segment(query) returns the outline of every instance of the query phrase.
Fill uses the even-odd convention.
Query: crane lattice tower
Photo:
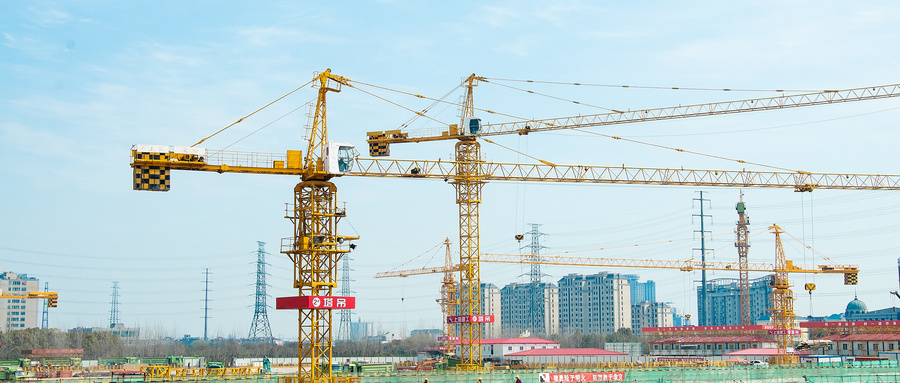
[[[264,248],[266,242],[257,241],[258,245],[255,302],[255,307],[254,314],[249,333],[248,338],[252,340],[264,342],[271,342],[273,339],[271,328],[267,315],[267,305],[266,301],[267,295],[266,290],[267,286],[266,281],[266,266],[265,257],[267,254]]]

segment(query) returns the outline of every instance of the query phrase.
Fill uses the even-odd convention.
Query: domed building
[[[853,300],[846,306],[845,312],[845,316],[846,320],[854,320],[861,315],[868,313],[867,307],[865,303],[860,300],[855,296]]]

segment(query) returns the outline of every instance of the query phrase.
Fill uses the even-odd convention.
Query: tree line
[[[197,340],[186,342],[174,339],[144,340],[132,343],[125,343],[117,335],[109,333],[94,333],[64,332],[58,329],[31,328],[0,333],[0,360],[15,360],[22,357],[21,350],[44,349],[84,349],[83,359],[89,360],[134,357],[157,358],[171,355],[205,357],[207,361],[230,362],[235,358],[278,357],[298,357],[297,342],[286,342],[282,344],[259,342],[245,342],[233,339]],[[400,340],[385,342],[377,337],[371,337],[359,340],[334,342],[333,356],[415,356],[427,347],[435,347],[442,344],[432,336],[420,333]],[[643,342],[646,354],[647,342],[631,333],[630,329],[624,328],[610,335],[577,333],[562,335],[535,335],[542,338],[559,342],[561,348],[602,348],[605,342]]]

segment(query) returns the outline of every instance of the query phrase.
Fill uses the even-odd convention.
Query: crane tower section
[[[736,230],[736,237],[735,247],[737,248],[739,264],[739,280],[741,323],[743,325],[750,325],[752,320],[751,316],[749,284],[748,256],[749,246],[749,218],[746,214],[746,206],[742,199],[743,193],[741,193],[739,201],[736,205],[736,210],[738,214],[738,218]]]

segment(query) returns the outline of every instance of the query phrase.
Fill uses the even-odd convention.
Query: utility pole
[[[272,342],[273,338],[269,321],[267,315],[267,305],[266,300],[267,296],[266,289],[266,264],[265,259],[266,253],[264,249],[265,242],[257,241],[258,245],[255,302],[255,307],[254,314],[248,337],[251,341]]]
[[[698,321],[700,326],[704,326],[709,325],[709,302],[707,282],[706,271],[706,252],[705,239],[708,233],[705,229],[705,219],[712,216],[704,214],[704,202],[709,202],[709,199],[703,199],[704,192],[700,190],[700,198],[695,198],[694,201],[699,201],[700,207],[700,214],[692,215],[700,218],[700,228],[699,232],[701,236],[701,246],[699,250],[701,251],[701,265],[705,268],[701,270],[701,293],[698,299]],[[696,229],[694,232],[697,233]]]
[[[205,268],[205,286],[203,290],[205,294],[204,299],[204,326],[203,339],[208,342],[208,321],[209,317],[208,313],[209,309],[209,304],[208,306],[209,298],[208,294],[209,292],[209,282],[210,284],[209,277],[210,273],[209,268]]]
[[[118,300],[119,294],[119,290],[118,281],[113,281],[112,291],[111,296],[110,323],[110,328],[114,328],[116,324],[120,323],[119,313],[120,313]]]

